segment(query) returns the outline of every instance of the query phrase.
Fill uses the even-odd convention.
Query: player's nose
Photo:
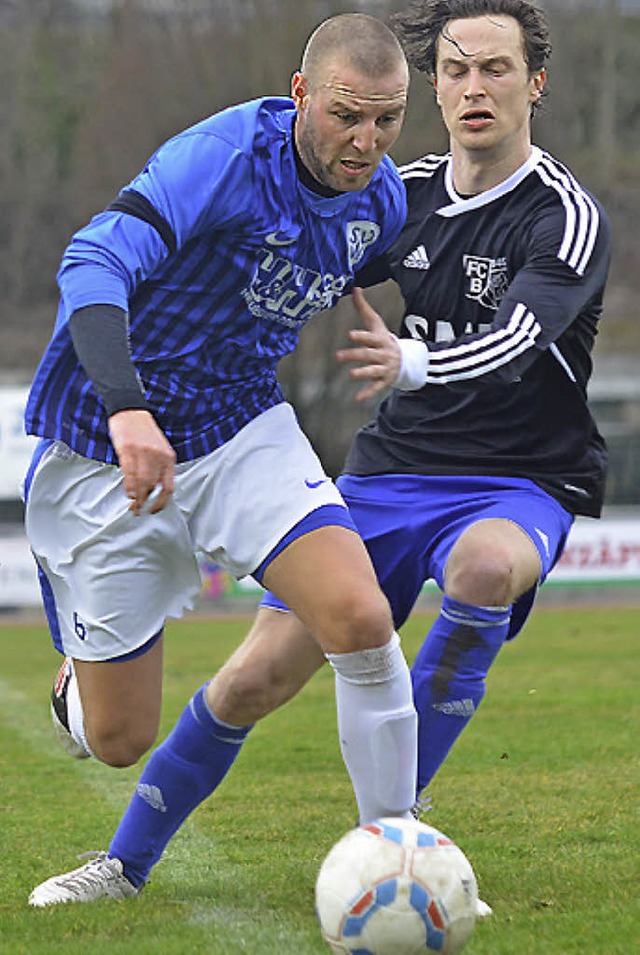
[[[378,137],[378,130],[374,121],[365,121],[357,124],[354,130],[353,137],[353,145],[363,154],[373,151],[377,145]]]
[[[464,98],[468,100],[480,96],[484,95],[485,91],[482,76],[479,70],[475,69],[470,69],[467,75],[467,80],[464,94]]]

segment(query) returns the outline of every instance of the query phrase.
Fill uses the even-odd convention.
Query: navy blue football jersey
[[[405,191],[393,162],[385,156],[366,189],[325,198],[307,188],[298,177],[292,140],[295,109],[290,98],[266,98],[228,108],[165,142],[113,204],[74,236],[63,257],[58,276],[61,297],[54,334],[36,374],[27,406],[26,423],[28,432],[62,440],[82,455],[112,463],[116,456],[109,439],[104,405],[77,359],[67,323],[74,311],[93,304],[115,305],[128,312],[131,353],[147,404],[177,453],[178,461],[194,459],[218,447],[258,414],[284,399],[275,373],[278,360],[295,348],[301,327],[314,315],[331,307],[352,283],[355,270],[390,246],[397,237],[406,215]]]
[[[528,161],[510,178],[487,192],[466,199],[454,191],[450,156],[428,156],[401,168],[409,206],[405,228],[389,253],[365,266],[356,281],[365,287],[391,278],[398,283],[406,306],[399,336],[424,339],[430,353],[426,385],[417,391],[393,390],[380,406],[376,419],[357,433],[344,470],[355,475],[394,473],[499,475],[530,478],[573,513],[597,516],[601,512],[607,459],[605,446],[587,404],[587,385],[592,369],[591,354],[602,307],[610,254],[610,224],[602,208],[562,164],[535,146]]]

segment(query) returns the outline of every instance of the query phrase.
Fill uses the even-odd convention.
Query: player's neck
[[[524,143],[521,148],[504,153],[488,150],[469,150],[460,147],[453,141],[451,147],[453,182],[456,192],[461,195],[470,196],[486,192],[508,179],[528,160],[531,153],[531,142]]]
[[[326,198],[333,198],[341,194],[340,192],[319,182],[311,173],[304,163],[300,153],[294,136],[292,140],[293,149],[297,172],[300,180],[304,186],[313,192]]]

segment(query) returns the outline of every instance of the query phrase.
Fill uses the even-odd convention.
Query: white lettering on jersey
[[[450,322],[443,320],[432,321],[422,316],[410,314],[404,317],[404,323],[412,338],[419,339],[428,342],[448,342],[453,341],[458,337]],[[461,334],[471,334],[486,331],[491,327],[490,323],[479,323],[475,325],[468,323]]]
[[[293,328],[300,328],[315,314],[333,306],[342,294],[350,276],[335,276],[330,272],[323,274],[299,266],[271,251],[267,251],[257,266],[250,284],[240,292],[252,314]]]

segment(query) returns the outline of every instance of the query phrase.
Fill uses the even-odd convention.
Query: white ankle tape
[[[396,676],[399,670],[405,667],[404,657],[400,648],[400,638],[395,631],[386,645],[353,652],[337,654],[331,653],[324,655],[336,673],[347,682],[357,684],[373,684],[387,682]]]

